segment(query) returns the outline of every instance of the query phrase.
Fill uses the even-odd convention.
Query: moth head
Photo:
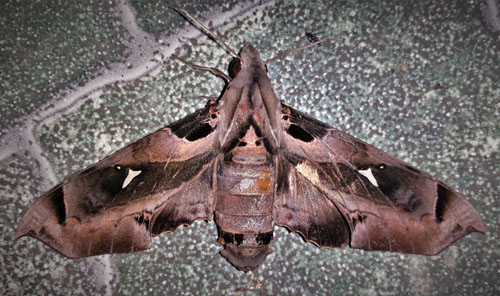
[[[228,72],[230,77],[233,78],[240,72],[242,67],[242,63],[240,58],[234,58],[230,63],[228,67]],[[266,73],[268,72],[267,65],[264,64],[264,66]]]
[[[248,43],[244,45],[239,54],[244,65],[247,61],[252,60],[259,59],[260,61],[260,56],[259,52],[250,44]]]

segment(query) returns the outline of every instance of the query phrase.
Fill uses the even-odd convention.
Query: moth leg
[[[208,71],[215,75],[224,79],[227,83],[231,82],[232,79],[221,71],[215,68],[202,66],[194,64],[183,59],[177,56],[174,57],[176,58],[182,62],[193,68],[201,70]]]
[[[196,95],[192,95],[194,96],[185,96],[181,97],[182,100],[191,99],[198,101],[207,101],[207,106],[209,106],[209,107],[215,104],[216,103],[218,98],[214,96]]]

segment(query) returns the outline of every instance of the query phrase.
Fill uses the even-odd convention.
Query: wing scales
[[[303,186],[316,188],[322,194],[315,194],[311,188],[303,192],[318,203],[326,207],[322,211],[336,217],[339,211],[345,219],[344,225],[339,221],[332,222],[346,227],[350,235],[349,245],[354,248],[432,255],[439,252],[453,242],[471,232],[484,232],[485,228],[478,214],[463,197],[438,180],[355,138],[328,126],[289,107],[284,106],[285,119],[281,123],[287,132],[283,138],[282,156],[292,164],[289,174],[297,174],[310,181],[301,183]],[[311,222],[312,217],[303,217],[304,225],[293,224],[289,221],[281,221],[283,225],[299,232]],[[311,237],[306,237],[321,246],[328,246]],[[301,128],[290,129],[290,125],[297,125]],[[369,171],[372,176],[367,177],[364,172]],[[302,203],[299,207],[308,207],[306,203]],[[326,204],[325,199],[329,200],[332,204]],[[295,134],[299,129],[301,134]],[[335,228],[330,225],[327,229]]]
[[[207,131],[204,127],[210,119],[209,107],[199,111],[130,145],[88,168],[69,177],[42,197],[30,208],[21,221],[16,236],[18,238],[26,235],[34,237],[42,241],[67,257],[75,258],[110,253],[130,252],[147,249],[151,246],[151,236],[167,231],[171,231],[180,225],[188,224],[198,219],[212,220],[214,195],[206,192],[212,192],[213,186],[212,178],[215,160],[218,154],[216,134],[211,133],[193,141],[178,137],[177,134],[187,137],[201,129]],[[183,126],[184,120],[190,129],[178,129]],[[128,177],[132,171],[134,177]]]

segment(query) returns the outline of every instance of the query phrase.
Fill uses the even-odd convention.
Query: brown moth
[[[221,97],[209,101],[206,107],[143,138],[84,170],[73,174],[40,198],[27,212],[20,222],[16,237],[33,236],[67,257],[76,258],[103,254],[133,252],[151,248],[151,238],[197,220],[214,220],[218,227],[219,242],[225,247],[220,253],[238,269],[246,271],[255,269],[271,251],[268,246],[273,238],[273,229],[277,225],[301,234],[306,241],[325,248],[352,248],[429,255],[437,254],[456,240],[472,232],[485,233],[485,228],[477,212],[462,196],[440,181],[366,143],[310,117],[280,102],[273,91],[265,66],[264,62],[253,45],[244,45],[233,64],[231,78],[214,69],[208,69],[229,81]]]

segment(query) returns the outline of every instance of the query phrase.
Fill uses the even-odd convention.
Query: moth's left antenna
[[[307,48],[312,47],[320,43],[330,40],[332,40],[332,38],[327,37],[319,40],[317,40],[306,45],[291,49],[285,51],[281,53],[276,56],[265,61],[264,62],[266,65],[276,60],[293,52],[302,50]]]
[[[189,21],[194,24],[210,37],[215,40],[220,44],[227,49],[229,53],[235,57],[235,58],[240,59],[239,55],[230,47],[218,36],[189,14],[187,11],[180,7],[176,5],[171,3],[167,3],[171,8],[175,10],[179,13]]]

